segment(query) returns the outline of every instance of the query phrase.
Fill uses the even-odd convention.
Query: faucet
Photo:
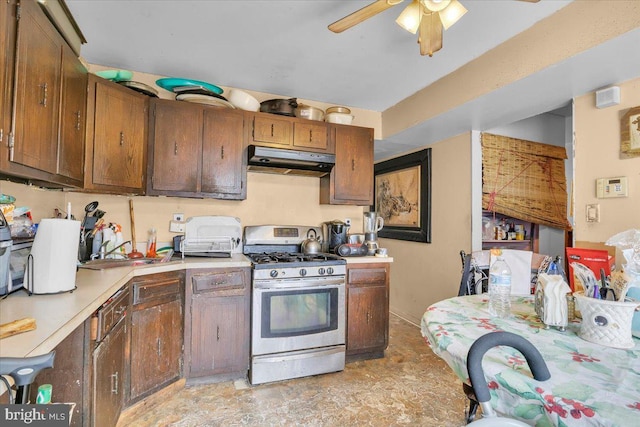
[[[117,255],[122,256],[126,259],[126,255],[118,253],[114,254],[114,252],[126,244],[132,243],[130,242],[132,241],[127,241],[123,242],[112,249],[108,251],[106,251],[106,246],[112,241],[106,241],[101,244],[98,254],[92,254],[91,257],[92,260],[95,260],[96,258],[101,259],[105,259],[107,256],[112,254]]]

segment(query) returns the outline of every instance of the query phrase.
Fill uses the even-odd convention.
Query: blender
[[[377,248],[378,250],[377,233],[384,227],[384,221],[382,217],[378,215],[376,211],[364,212],[364,220],[363,225],[365,237],[365,244],[368,251],[368,255],[375,255]]]

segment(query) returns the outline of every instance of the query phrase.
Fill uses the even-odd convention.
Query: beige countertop
[[[0,357],[23,357],[39,355],[51,351],[67,336],[72,332],[111,296],[131,279],[136,276],[188,269],[239,267],[251,267],[251,262],[243,255],[234,255],[230,258],[189,258],[166,263],[133,267],[123,267],[100,270],[79,269],[76,278],[77,290],[59,294],[37,295],[30,296],[24,291],[17,292],[0,301],[0,324],[28,317],[36,319],[36,329],[0,340]]]
[[[72,292],[43,295],[29,295],[23,291],[17,292],[0,301],[0,325],[24,318],[34,318],[37,326],[35,330],[19,334],[0,340],[0,357],[25,357],[43,354],[52,350],[84,321],[110,297],[133,277],[164,272],[188,269],[237,267],[251,267],[251,262],[243,255],[234,255],[230,258],[188,258],[167,263],[132,267],[123,267],[100,270],[79,269],[76,278],[77,289]],[[394,258],[388,257],[365,256],[367,257],[346,257],[347,264],[372,263],[392,263]]]

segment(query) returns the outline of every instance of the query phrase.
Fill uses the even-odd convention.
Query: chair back
[[[460,251],[462,262],[462,276],[458,296],[468,295],[488,292],[488,278],[491,254],[491,250],[483,250],[481,251],[475,251],[468,254],[463,251]],[[533,252],[531,259],[531,282],[534,286],[539,272],[546,272],[552,260],[551,256]]]

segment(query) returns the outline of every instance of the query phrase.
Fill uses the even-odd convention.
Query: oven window
[[[338,289],[333,287],[328,289],[319,289],[267,292],[262,294],[262,338],[286,337],[297,336],[336,330],[338,326]]]

